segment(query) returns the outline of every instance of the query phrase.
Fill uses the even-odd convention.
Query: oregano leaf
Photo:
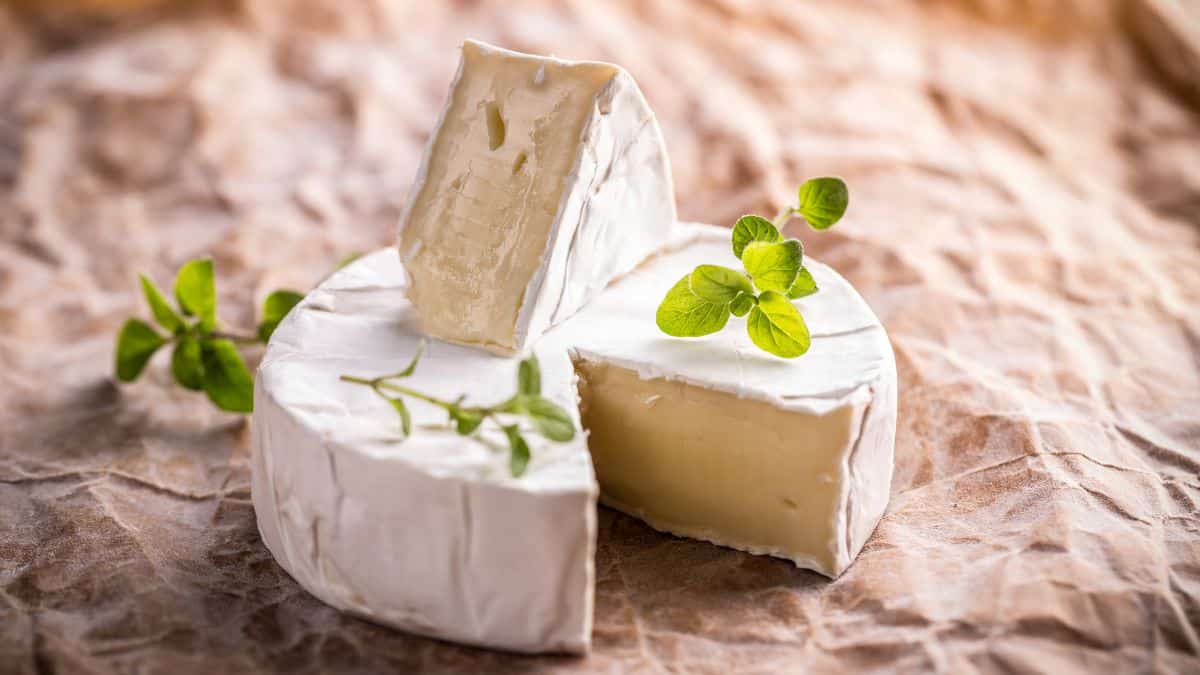
[[[159,348],[166,344],[167,340],[156,332],[148,323],[139,319],[129,319],[124,324],[118,335],[115,353],[115,369],[117,378],[124,382],[133,381],[141,374],[149,360]]]
[[[426,347],[426,341],[422,339],[418,343],[416,351],[410,361],[404,369],[398,372],[379,378],[380,380],[385,379],[400,379],[409,377],[413,374],[423,354]]]
[[[467,408],[452,407],[448,409],[451,420],[455,423],[457,433],[464,436],[473,433],[481,424],[485,416],[478,410]]]
[[[802,267],[803,249],[799,240],[790,239],[777,243],[751,242],[743,252],[743,263],[755,286],[762,291],[773,291],[785,294],[795,281]]]
[[[141,287],[146,300],[158,325],[172,333],[177,333],[185,327],[184,322],[165,297],[149,278],[144,275],[139,275]]]
[[[204,371],[201,346],[198,340],[190,334],[184,334],[179,337],[172,354],[171,371],[176,382],[187,389],[198,391],[204,389]]]
[[[795,280],[788,290],[786,295],[791,299],[796,299],[810,295],[815,293],[819,290],[815,280],[807,268],[802,267]]]
[[[418,344],[417,349],[406,368],[391,377],[400,378],[405,378],[411,376],[415,370],[422,356],[426,346],[425,340],[421,340]]]
[[[271,336],[280,323],[286,316],[303,298],[302,294],[289,290],[276,290],[267,296],[263,303],[261,319],[257,329],[257,337],[264,343],[268,342]]]
[[[406,438],[411,435],[412,425],[411,415],[403,399],[399,397],[385,397],[399,415],[401,420],[401,428],[403,433]]]
[[[502,428],[508,439],[510,447],[510,471],[513,477],[518,478],[523,475],[529,464],[531,454],[527,443],[521,434],[517,425],[506,425]]]
[[[696,295],[690,288],[689,274],[680,279],[668,292],[656,312],[656,324],[666,334],[677,337],[697,337],[714,333],[722,329],[727,322],[730,312],[728,305],[712,303]]]
[[[732,236],[733,252],[738,258],[742,258],[745,247],[752,242],[774,243],[780,241],[782,237],[777,228],[767,219],[754,215],[746,215],[738,219],[733,229]]]
[[[246,413],[253,412],[253,379],[234,343],[226,339],[208,339],[201,343],[204,378],[204,390],[210,400],[222,410]]]
[[[174,290],[179,305],[188,315],[199,317],[202,330],[211,331],[216,327],[216,297],[213,264],[211,259],[206,258],[189,261],[179,271],[176,278]]]
[[[573,440],[575,433],[574,423],[566,410],[550,400],[541,396],[527,396],[523,406],[526,414],[540,434],[550,440],[558,442],[563,442]]]
[[[784,295],[771,291],[764,291],[758,298],[758,304],[750,311],[747,321],[747,331],[753,343],[760,348],[783,358],[795,358],[805,353],[810,347],[810,336],[805,323],[799,311]]]
[[[797,210],[814,230],[825,230],[831,227],[841,219],[848,207],[848,188],[842,179],[834,177],[822,177],[807,180],[799,187]]]
[[[541,391],[541,377],[539,364],[535,355],[530,355],[529,357],[521,361],[518,368],[518,393],[524,395],[538,395]]]
[[[525,397],[518,394],[516,394],[494,408],[498,412],[514,414],[524,414],[524,407]]]
[[[756,302],[756,297],[752,294],[744,293],[740,293],[730,305],[731,313],[735,316],[740,317],[744,316],[752,309]]]
[[[753,288],[749,279],[742,273],[726,267],[715,265],[700,265],[693,270],[689,277],[689,287],[695,295],[709,302],[722,305],[730,303],[740,292],[753,293]]]

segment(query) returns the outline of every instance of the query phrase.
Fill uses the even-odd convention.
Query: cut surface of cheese
[[[875,527],[887,505],[892,471],[897,396],[894,358],[883,326],[851,285],[824,264],[805,260],[821,291],[797,301],[813,338],[809,353],[795,360],[778,359],[752,345],[743,321],[733,317],[723,331],[704,338],[685,340],[664,336],[654,323],[657,305],[676,282],[700,263],[742,268],[731,250],[729,229],[690,224],[672,247],[614,284],[574,318],[549,333],[542,342],[570,352],[580,377],[583,425],[589,430],[589,448],[601,486],[603,503],[641,519],[657,529],[748,551],[788,558],[798,565],[836,578],[851,563]]]
[[[582,432],[569,442],[557,444],[527,433],[533,459],[523,477],[512,478],[504,436],[492,429],[476,440],[445,430],[445,411],[409,398],[415,432],[402,442],[398,413],[368,387],[340,381],[341,374],[372,377],[404,369],[422,339],[415,312],[405,298],[405,278],[395,248],[365,257],[333,275],[292,311],[273,335],[255,382],[253,498],[262,537],[278,562],[306,589],[332,606],[416,633],[471,644],[525,652],[583,652],[590,644],[597,489]],[[475,349],[432,340],[414,374],[402,383],[422,392],[450,400],[467,393],[467,404],[497,404],[516,392],[517,362]],[[576,415],[577,400],[571,363],[563,350],[539,351],[544,394]]]
[[[549,328],[572,315],[616,277],[629,271],[668,240],[675,225],[674,197],[666,151],[654,116],[630,75],[616,65],[596,62],[574,62],[516,53],[469,40],[462,46],[462,59],[440,121],[431,138],[401,220],[400,253],[411,280],[410,298],[418,311],[423,329],[432,336],[508,354],[519,351]]]

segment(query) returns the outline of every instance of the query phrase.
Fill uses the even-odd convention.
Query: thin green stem
[[[771,223],[779,230],[782,230],[784,227],[798,211],[797,209],[791,206],[785,206],[776,216]]]
[[[226,339],[236,343],[247,344],[257,343],[261,342],[257,336],[246,335],[221,331],[211,331],[204,336],[219,339]]]
[[[442,400],[437,398],[397,384],[386,382],[387,377],[369,379],[347,375],[343,375],[339,378],[343,381],[368,386],[376,390],[385,389],[412,397],[446,409],[456,407],[455,403]]]
[[[343,375],[339,377],[342,381],[360,384],[374,387],[375,382],[373,380],[347,375]]]
[[[384,389],[409,396],[443,408],[448,409],[455,406],[455,403],[444,401],[435,397],[395,384],[389,382],[379,381],[373,385],[378,389]]]

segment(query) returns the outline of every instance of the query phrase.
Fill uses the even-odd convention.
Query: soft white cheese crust
[[[533,461],[523,478],[511,478],[503,436],[493,433],[485,437],[494,447],[450,432],[420,428],[446,423],[443,410],[409,400],[416,432],[399,444],[399,418],[390,406],[366,387],[338,381],[341,374],[376,376],[404,368],[420,341],[415,313],[404,297],[404,277],[395,249],[375,252],[332,276],[291,312],[272,338],[255,382],[253,497],[261,535],[278,562],[305,588],[332,606],[411,632],[471,644],[524,652],[584,652],[590,644],[593,589],[597,491],[583,433],[568,443],[552,443],[529,433]],[[497,403],[516,391],[516,360],[433,340],[407,386],[448,399],[467,393],[469,403]],[[576,415],[577,403],[573,371],[564,351],[537,351],[543,372],[543,392]]]

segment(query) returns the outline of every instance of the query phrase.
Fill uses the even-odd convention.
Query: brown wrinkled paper
[[[0,3],[0,673],[161,673],[453,671],[676,672],[920,671],[971,672],[1198,672],[1200,657],[1200,60],[1194,3],[1004,1],[893,3],[580,2],[566,8],[522,2],[440,3],[294,1],[154,2],[91,2],[86,12],[57,1]],[[275,287],[310,288],[342,255],[391,242],[411,178],[467,35],[525,51],[616,61],[632,71],[656,110],[671,153],[682,218],[726,224],[745,212],[773,213],[805,176],[836,174],[851,184],[852,208],[840,226],[822,235],[796,229],[812,254],[855,282],[890,331],[898,361],[901,399],[891,506],[853,568],[835,582],[780,562],[664,535],[601,508],[594,652],[586,658],[520,657],[417,638],[341,615],[298,589],[261,544],[249,498],[247,423],[170,384],[163,354],[135,386],[116,386],[110,378],[112,341],[124,316],[144,315],[134,272],[145,271],[164,286],[187,258],[211,252],[217,264],[223,316],[233,325],[250,326],[254,303]]]

